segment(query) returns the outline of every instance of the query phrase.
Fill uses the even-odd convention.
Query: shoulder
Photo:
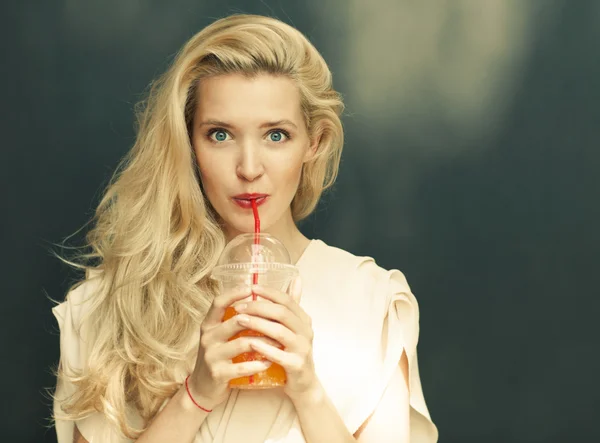
[[[359,256],[341,248],[329,245],[321,240],[314,240],[315,255],[318,261],[315,265],[319,266],[329,273],[340,273],[349,272],[353,273],[358,272],[363,273],[376,273],[380,270],[385,271],[377,265],[374,259],[368,256]]]
[[[58,323],[62,336],[66,333],[80,335],[82,334],[81,328],[87,317],[93,310],[98,301],[96,296],[100,289],[102,278],[102,274],[99,270],[86,273],[86,278],[72,286],[66,296],[64,301],[53,307],[52,311]]]
[[[311,270],[321,276],[320,281],[328,281],[346,288],[346,295],[352,295],[362,298],[369,298],[381,304],[381,308],[385,309],[393,302],[402,299],[416,306],[416,302],[404,274],[398,269],[386,269],[379,265],[373,257],[356,255],[343,249],[329,245],[321,240],[315,240],[315,255],[316,259]]]
[[[391,290],[410,291],[407,281],[403,273],[398,269],[387,269],[380,266],[373,257],[356,255],[339,247],[331,246],[320,240],[315,240],[315,248],[318,261],[315,265],[321,268],[323,272],[331,276],[341,277],[349,279],[355,283],[362,282],[371,286],[376,285],[379,289],[382,286],[390,286]]]

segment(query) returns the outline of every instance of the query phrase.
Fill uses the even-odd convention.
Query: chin
[[[255,227],[254,219],[252,211],[247,210],[242,213],[235,210],[230,212],[228,211],[224,214],[228,217],[221,217],[225,228],[228,233],[237,235],[243,233],[254,233]],[[272,214],[275,208],[266,206],[270,203],[275,203],[273,202],[268,202],[267,204],[259,208],[260,224],[261,232],[268,232],[276,224],[277,214]]]
[[[236,218],[234,219],[226,220],[225,225],[228,231],[236,235],[246,233],[254,233],[255,227],[253,218],[247,220],[243,220],[240,218]],[[261,219],[261,232],[266,228]]]

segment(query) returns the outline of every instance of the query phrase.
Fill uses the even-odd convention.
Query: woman
[[[59,443],[76,442],[319,442],[402,442],[435,442],[438,436],[422,396],[417,364],[418,306],[401,272],[383,270],[370,258],[358,257],[317,240],[308,240],[295,225],[313,211],[323,191],[335,181],[343,143],[341,96],[332,88],[330,71],[318,52],[299,31],[275,19],[253,15],[235,15],[216,21],[193,37],[183,48],[168,71],[152,88],[145,107],[140,111],[137,141],[113,178],[96,212],[95,226],[87,236],[92,252],[84,256],[85,281],[72,288],[65,301],[53,309],[61,330],[61,355],[54,409]],[[246,194],[260,194],[261,229],[282,240],[300,271],[303,289],[296,283],[291,297],[278,291],[252,288],[270,302],[250,302],[242,314],[222,322],[225,307],[249,295],[251,287],[221,293],[208,277],[227,241],[240,233],[253,232],[254,220]],[[288,380],[284,388],[254,391],[228,389],[229,379],[264,371],[270,362],[231,363],[232,357],[254,349],[285,368]],[[284,350],[249,337],[227,340],[242,329],[254,329],[284,345]]]

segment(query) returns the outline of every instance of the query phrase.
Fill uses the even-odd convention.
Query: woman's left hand
[[[300,279],[298,277],[292,286],[290,295],[275,289],[261,286],[253,286],[252,290],[256,295],[270,301],[251,301],[247,303],[245,308],[240,310],[236,309],[241,315],[237,316],[238,320],[247,319],[247,323],[239,322],[247,328],[259,332],[281,344],[284,350],[259,340],[255,340],[250,346],[268,360],[281,365],[285,369],[287,380],[284,391],[292,400],[299,399],[309,394],[320,385],[314,367],[312,348],[313,336],[312,321],[309,315],[300,307],[299,302],[301,291]]]

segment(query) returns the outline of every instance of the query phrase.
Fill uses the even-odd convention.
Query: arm
[[[269,288],[255,287],[254,291],[262,297],[275,303],[250,302],[243,311],[246,315],[246,323],[249,329],[255,330],[283,344],[285,350],[260,342],[254,342],[250,345],[269,360],[281,365],[286,369],[287,380],[284,390],[294,405],[307,443],[319,443],[324,441],[334,443],[355,442],[357,437],[361,443],[393,443],[409,441],[409,415],[408,360],[405,351],[374,413],[354,436],[349,432],[316,375],[312,358],[312,348],[313,332],[310,318],[295,301]],[[278,321],[274,323],[266,319]]]
[[[158,413],[146,431],[140,437],[136,442],[139,443],[163,443],[166,441],[172,441],[184,443],[192,443],[195,439],[197,433],[202,423],[209,414],[194,405],[183,386],[177,392],[168,402],[166,406]],[[194,393],[194,398],[201,404],[210,405],[209,401],[203,399]]]
[[[327,441],[332,443],[343,442],[376,443],[408,443],[410,438],[409,421],[408,358],[403,351],[400,363],[393,375],[378,405],[373,413],[352,437],[334,406],[325,393],[321,385],[311,394],[299,400],[293,400],[305,438],[308,443]]]
[[[239,317],[245,317],[247,328],[257,331],[282,344],[284,349],[259,341],[253,341],[250,346],[271,361],[279,364],[286,370],[286,383],[283,390],[295,407],[305,440],[309,443],[345,443],[356,442],[326,393],[316,374],[312,354],[313,329],[311,317],[297,304],[300,297],[300,284],[298,278],[291,289],[291,296],[268,287],[254,286],[252,291],[273,303],[255,301],[248,303],[243,310],[235,309],[246,314]]]
[[[158,413],[146,431],[140,437],[136,442],[139,443],[163,443],[166,441],[173,441],[185,443],[193,443],[199,428],[208,415],[208,413],[196,407],[190,399],[184,387],[182,387],[168,402],[166,406]],[[74,434],[74,443],[90,443],[81,434],[75,425]],[[197,401],[201,402],[203,400],[194,394]],[[210,404],[206,400],[204,404]]]
[[[320,383],[311,393],[302,398],[292,400],[295,407],[304,436],[307,443],[318,443],[322,442],[337,443],[344,443],[357,442],[346,427],[338,412],[329,398]]]
[[[232,359],[236,356],[253,350],[250,345],[251,341],[250,337],[240,337],[230,341],[229,339],[246,328],[234,317],[223,322],[226,307],[251,295],[250,288],[235,288],[216,297],[200,327],[200,340],[196,365],[189,379],[189,389],[195,401],[206,408],[211,409],[225,401],[230,393],[228,382],[233,378],[255,374],[265,370],[270,366],[270,362],[258,361],[251,361],[239,363],[232,363]],[[136,441],[138,443],[162,443],[166,442],[189,443],[193,442],[200,427],[208,414],[193,403],[188,394],[184,384],[153,419],[148,427]],[[74,443],[88,443],[77,429],[74,433]]]

